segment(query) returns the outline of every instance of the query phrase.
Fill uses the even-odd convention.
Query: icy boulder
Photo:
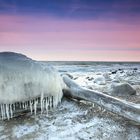
[[[120,84],[113,84],[111,87],[111,94],[115,96],[121,96],[134,95],[136,94],[136,91],[130,84],[126,83],[120,83],[122,84],[118,83]]]
[[[109,73],[104,73],[103,75],[106,81],[111,81],[112,80]]]
[[[12,118],[14,112],[16,108],[26,109],[29,107],[31,111],[32,114],[33,110],[36,115],[37,105],[41,103],[41,111],[42,113],[45,109],[47,112],[48,108],[49,108],[57,106],[57,105],[61,100],[63,93],[62,95],[63,82],[57,71],[52,67],[50,66],[43,67],[40,63],[29,58],[24,55],[11,52],[2,52],[4,53],[0,53],[0,115],[1,119],[10,118]]]
[[[105,85],[106,84],[106,80],[105,80],[104,76],[99,76],[94,79],[94,83],[98,84],[99,85]]]

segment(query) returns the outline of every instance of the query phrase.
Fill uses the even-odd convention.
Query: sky
[[[140,61],[140,0],[0,0],[0,52],[5,51],[11,51],[21,53],[26,55],[32,58],[37,60],[60,61]]]

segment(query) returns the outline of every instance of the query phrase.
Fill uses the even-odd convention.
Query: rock
[[[89,77],[89,76],[85,78],[87,79],[91,78]]]
[[[124,70],[120,68],[117,70],[121,71]]]
[[[91,77],[88,76],[88,77],[85,78],[88,79],[90,81],[91,81],[95,78]]]
[[[73,76],[71,74],[67,73],[66,74],[69,78],[73,79]]]
[[[139,68],[134,68],[134,71],[137,71],[138,69]]]
[[[105,85],[106,83],[105,78],[102,76],[98,76],[100,77],[95,78],[94,83],[98,84],[99,85]]]
[[[79,79],[78,78],[78,77],[74,77],[73,80]]]
[[[136,95],[136,91],[130,84],[126,83],[120,83],[122,84],[118,84],[112,85],[111,90],[111,95],[118,96],[125,96],[132,95]]]
[[[115,70],[110,73],[115,74],[117,73],[117,70]]]

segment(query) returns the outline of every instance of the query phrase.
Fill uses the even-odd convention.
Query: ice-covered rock
[[[103,76],[98,76],[94,79],[94,83],[98,84],[99,85],[105,85],[106,83],[105,77]]]
[[[0,117],[3,119],[8,118],[8,119],[13,116],[13,111],[17,108],[27,109],[29,107],[31,111],[32,114],[33,110],[36,115],[36,111],[38,103],[42,104],[41,105],[41,112],[43,112],[43,110],[47,110],[48,108],[53,106],[54,107],[61,101],[62,95],[63,82],[60,76],[56,70],[52,67],[50,66],[44,67],[38,62],[29,58],[24,55],[16,53],[10,52],[2,52],[4,53],[0,53]]]
[[[112,84],[111,87],[111,94],[115,96],[123,96],[132,95],[136,94],[136,91],[130,84],[126,83],[120,83],[118,84]]]
[[[104,73],[103,75],[106,81],[111,81],[112,80],[109,73]]]

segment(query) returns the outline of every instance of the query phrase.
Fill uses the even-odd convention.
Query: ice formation
[[[0,117],[2,120],[5,119],[9,119],[13,117],[14,116],[14,112],[18,109],[26,109],[30,108],[31,113],[34,113],[36,116],[37,108],[40,104],[41,108],[41,112],[42,114],[45,110],[47,113],[49,108],[56,107],[57,105],[61,100],[63,93],[62,95],[63,82],[60,76],[56,70],[52,67],[51,66],[43,67],[40,63],[29,58],[21,54],[10,52],[4,52],[0,53]]]

